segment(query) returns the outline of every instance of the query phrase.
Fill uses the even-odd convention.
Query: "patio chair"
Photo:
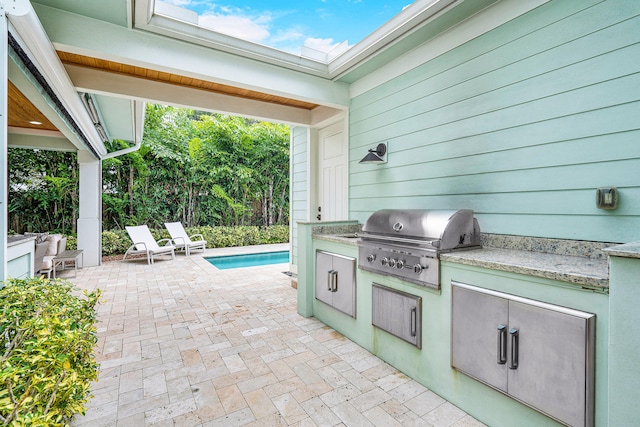
[[[174,222],[170,223],[164,223],[172,239],[174,245],[176,249],[185,251],[186,256],[190,256],[192,250],[205,250],[207,241],[204,239],[202,234],[197,234],[190,236],[188,236],[181,222]]]
[[[146,224],[139,226],[129,226],[125,227],[127,232],[134,243],[126,252],[122,260],[125,261],[128,255],[146,254],[148,264],[153,264],[155,256],[171,255],[172,259],[175,259],[175,247],[169,243],[172,241],[169,239],[162,239],[156,242]]]

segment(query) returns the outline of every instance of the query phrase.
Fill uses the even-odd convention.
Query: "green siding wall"
[[[291,166],[292,174],[290,199],[291,209],[291,216],[290,225],[292,229],[292,240],[291,244],[292,252],[292,265],[298,265],[298,221],[308,221],[308,214],[307,210],[308,200],[307,186],[308,166],[307,162],[308,138],[308,129],[303,127],[293,127],[291,130],[292,141],[291,148]]]
[[[386,208],[474,208],[483,232],[613,242],[640,241],[640,2],[633,0],[583,1],[565,0],[550,2],[353,99],[350,112],[350,218],[363,221],[375,210]],[[598,210],[595,204],[596,187],[617,186],[620,195],[619,208],[613,211]],[[388,164],[377,166],[357,164],[366,151],[380,142],[388,142]]]

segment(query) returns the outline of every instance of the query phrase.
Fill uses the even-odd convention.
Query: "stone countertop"
[[[355,233],[346,233],[344,234],[313,234],[315,239],[344,244],[356,246],[359,239]]]
[[[610,256],[614,256],[628,258],[640,258],[640,242],[632,242],[626,244],[613,246],[605,249],[605,250]]]
[[[482,238],[482,249],[466,250],[440,254],[440,260],[461,264],[555,280],[583,287],[608,291],[609,283],[609,271],[608,254],[614,255],[616,248],[626,249],[624,246],[614,246],[608,249],[612,244],[592,242],[524,237],[516,236],[484,234]],[[357,236],[358,228],[338,228],[328,227],[313,233],[315,239],[356,246],[359,240]],[[637,253],[640,258],[640,242],[633,249],[638,249]],[[630,256],[629,250],[625,250],[626,256]]]
[[[9,247],[17,245],[25,242],[31,240],[31,241],[35,240],[35,236],[11,235],[13,236],[7,236],[7,247]]]
[[[440,254],[440,259],[444,261],[527,275],[565,282],[592,288],[599,288],[608,291],[609,283],[609,275],[608,260],[606,259],[538,252],[498,248],[486,247],[481,249]]]

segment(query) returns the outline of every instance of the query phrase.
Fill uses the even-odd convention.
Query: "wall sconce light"
[[[382,164],[387,162],[386,155],[387,148],[385,143],[379,143],[375,149],[369,149],[367,155],[358,163],[363,164]]]

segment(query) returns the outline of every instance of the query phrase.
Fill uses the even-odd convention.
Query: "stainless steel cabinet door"
[[[452,291],[452,366],[462,372],[506,393],[508,378],[506,374],[507,332],[509,309],[508,300],[492,295],[471,290],[454,285]]]
[[[315,298],[352,317],[356,318],[356,259],[322,251],[316,251],[316,271]]]
[[[333,256],[333,270],[337,276],[333,280],[335,281],[333,301],[333,306],[338,310],[355,318],[356,314],[356,262],[355,258],[350,258],[339,256]]]
[[[452,287],[452,366],[457,369],[570,426],[593,426],[595,315],[502,293],[453,282]]]
[[[421,298],[416,296],[385,287],[374,283],[372,287],[372,324],[377,327],[414,345],[421,349]]]
[[[590,411],[586,406],[585,392],[587,384],[587,350],[589,333],[588,318],[580,317],[562,312],[519,302],[510,301],[509,329],[518,331],[517,369],[509,369],[508,391],[511,396],[526,403],[571,426],[581,426],[588,425],[585,418]]]
[[[333,268],[333,257],[327,253],[318,251],[316,254],[316,271],[315,294],[316,299],[317,299],[332,306],[333,298],[333,293],[331,287],[331,279],[330,272]]]

